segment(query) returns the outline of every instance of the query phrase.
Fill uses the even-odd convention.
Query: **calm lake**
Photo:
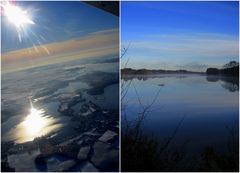
[[[224,77],[208,76],[195,74],[183,75],[176,75],[172,74],[168,75],[164,74],[165,75],[149,76],[126,76],[122,79],[125,83],[125,85],[131,83],[127,93],[123,101],[124,109],[128,121],[134,122],[142,111],[141,104],[147,106],[153,102],[154,98],[156,99],[152,106],[147,112],[141,127],[143,131],[143,133],[157,137],[160,141],[166,139],[171,136],[176,128],[180,125],[171,144],[172,149],[180,148],[183,146],[187,148],[187,152],[191,154],[198,153],[206,147],[211,147],[220,152],[227,152],[228,148],[228,143],[233,133],[238,139],[239,105],[239,83],[238,78]],[[122,126],[124,129],[124,120]],[[232,131],[230,134],[230,128]]]

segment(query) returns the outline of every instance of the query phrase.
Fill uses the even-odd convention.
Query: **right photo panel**
[[[152,2],[122,1],[121,6],[121,104],[121,172],[147,172],[154,171],[158,172],[181,171],[199,172],[205,171],[210,172],[239,171],[239,3],[235,1],[229,2],[207,1],[189,2],[191,1]]]

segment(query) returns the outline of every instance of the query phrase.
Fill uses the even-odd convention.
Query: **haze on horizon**
[[[130,59],[128,63],[128,67],[137,69],[141,68],[154,69],[176,70],[181,69],[195,71],[204,71],[209,67],[215,67],[219,68],[230,61],[234,60],[239,62],[239,31],[238,2],[132,2],[121,2],[121,34],[122,48],[130,45],[126,56]],[[126,63],[123,59],[122,64]]]

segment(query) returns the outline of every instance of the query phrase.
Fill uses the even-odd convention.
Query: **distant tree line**
[[[224,65],[223,66],[221,69],[215,68],[208,68],[206,72],[209,75],[217,75],[232,76],[239,76],[239,63],[235,61],[230,61],[230,62]]]
[[[152,75],[165,74],[163,73],[168,74],[174,74],[176,73],[181,74],[201,74],[201,72],[196,72],[185,70],[163,70],[159,69],[159,70],[141,69],[137,69],[127,68],[123,68],[125,69],[121,69],[121,74],[124,75]]]

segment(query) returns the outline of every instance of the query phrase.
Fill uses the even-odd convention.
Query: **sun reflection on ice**
[[[54,132],[63,126],[58,121],[58,120],[53,117],[54,116],[46,115],[44,109],[38,109],[34,107],[33,106],[31,100],[30,102],[31,106],[29,110],[29,114],[23,119],[23,121],[18,124],[14,129],[10,131],[10,136],[15,136],[12,138],[15,138],[17,143],[21,143],[34,140],[34,138],[43,136],[49,134],[50,132]]]
[[[47,118],[43,117],[43,115],[44,111],[42,110],[38,110],[34,108],[32,108],[30,109],[30,113],[26,118],[24,122],[23,120],[23,124],[28,134],[29,133],[30,135],[34,135],[34,136],[40,132],[41,132],[41,130],[49,124],[49,120]]]

